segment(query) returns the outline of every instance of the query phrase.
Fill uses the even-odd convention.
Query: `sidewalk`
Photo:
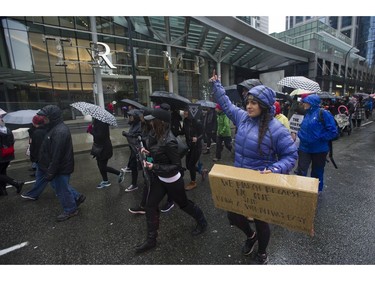
[[[82,118],[78,118],[75,120],[68,120],[63,122],[70,128],[72,134],[73,148],[75,154],[80,153],[86,152],[91,150],[93,139],[92,135],[86,133],[86,129],[89,123]],[[117,116],[116,118],[118,122],[118,127],[110,126],[110,136],[112,143],[113,147],[125,146],[128,145],[127,140],[123,135],[122,137],[122,131],[128,131],[129,126],[127,123],[129,119],[125,119],[121,116]],[[30,161],[28,155],[27,157],[25,153],[28,145],[29,138],[24,138],[22,139],[16,139],[14,147],[15,147],[15,159],[11,162],[16,163],[27,161]]]

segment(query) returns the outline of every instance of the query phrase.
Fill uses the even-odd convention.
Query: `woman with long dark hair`
[[[185,212],[194,218],[197,223],[196,227],[192,230],[192,235],[198,235],[204,232],[207,227],[207,222],[201,209],[194,203],[187,198],[184,187],[183,170],[181,163],[181,159],[178,150],[178,144],[176,138],[170,130],[171,113],[160,108],[152,109],[151,114],[144,116],[144,120],[150,120],[152,128],[147,139],[146,144],[147,149],[142,148],[141,152],[147,155],[147,159],[142,162],[149,172],[150,179],[151,183],[145,206],[147,227],[147,237],[145,241],[136,247],[136,252],[140,253],[151,249],[156,246],[156,240],[158,233],[160,212],[158,206],[166,194]]]
[[[250,89],[246,97],[246,110],[241,109],[231,103],[215,73],[209,81],[213,82],[213,93],[217,102],[225,113],[238,129],[235,139],[235,159],[234,166],[261,171],[261,173],[275,173],[288,174],[293,168],[297,159],[297,149],[288,130],[274,117],[275,110],[274,105],[276,95],[273,90],[263,85],[259,85]],[[231,225],[234,225],[244,232],[247,238],[242,249],[243,255],[249,255],[252,253],[255,243],[258,242],[258,252],[254,260],[259,264],[268,264],[268,259],[267,248],[270,238],[270,228],[268,223],[254,218],[256,232],[251,228],[248,218],[239,214],[228,212],[228,218]]]
[[[94,155],[97,161],[97,165],[99,169],[100,173],[102,177],[102,181],[98,184],[97,188],[100,189],[111,186],[111,182],[108,179],[107,173],[111,173],[118,176],[118,183],[120,183],[124,180],[125,172],[124,170],[118,170],[108,166],[108,161],[113,155],[113,149],[112,144],[110,138],[109,124],[103,122],[99,120],[93,118],[92,126],[92,130],[90,132],[93,136],[94,145],[95,144],[102,149],[97,155]]]

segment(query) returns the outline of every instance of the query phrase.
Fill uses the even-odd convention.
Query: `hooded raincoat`
[[[277,120],[273,118],[275,111],[274,107],[275,97],[275,93],[269,88],[262,85],[254,87],[248,92],[264,104],[270,108],[269,113],[271,117],[268,130],[261,143],[261,153],[258,149],[259,121],[259,117],[253,118],[248,115],[247,111],[239,108],[232,104],[226,95],[224,89],[219,81],[213,82],[213,92],[217,102],[221,106],[223,111],[238,129],[235,139],[235,159],[234,166],[258,170],[268,169],[275,173],[288,174],[294,167],[297,157],[297,149],[288,130]]]
[[[307,110],[298,132],[298,136],[300,140],[299,150],[308,153],[320,153],[329,151],[329,141],[335,138],[338,133],[336,124],[334,119],[331,113],[327,111],[320,108],[320,103],[321,101],[319,96],[315,94],[308,96],[302,100],[303,103],[307,103],[312,106]]]

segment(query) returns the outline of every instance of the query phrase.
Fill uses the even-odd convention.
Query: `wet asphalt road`
[[[245,237],[238,229],[229,226],[225,211],[215,208],[211,196],[208,180],[202,182],[198,176],[198,187],[187,193],[189,198],[202,207],[209,224],[207,232],[197,237],[191,237],[190,232],[196,223],[176,206],[170,212],[162,214],[157,247],[153,250],[142,254],[135,254],[134,246],[144,240],[146,233],[145,216],[131,214],[126,210],[140,202],[142,189],[128,193],[123,190],[130,184],[130,173],[122,185],[117,184],[115,175],[109,175],[112,186],[102,190],[95,188],[101,179],[95,161],[87,153],[75,154],[76,167],[70,183],[88,197],[81,206],[79,215],[64,222],[57,223],[55,219],[61,212],[61,208],[51,188],[47,188],[38,201],[26,201],[17,195],[14,188],[8,188],[9,195],[0,197],[0,251],[27,241],[28,245],[0,256],[0,264],[29,265],[49,264],[120,265],[240,265],[253,264],[252,259],[241,255],[241,250]],[[355,129],[351,136],[344,136],[334,143],[334,157],[339,169],[335,169],[330,162],[326,167],[324,193],[319,197],[315,225],[315,236],[311,237],[305,234],[291,231],[275,225],[271,225],[271,239],[268,249],[270,259],[269,264],[278,265],[348,265],[375,265],[375,229],[374,225],[375,209],[375,123],[371,123],[359,129]],[[129,147],[115,148],[113,157],[108,164],[117,168],[126,166],[129,155]],[[29,180],[29,163],[11,164],[8,170],[9,174],[19,179]],[[214,148],[210,155],[202,155],[204,166],[208,168],[213,166]],[[221,164],[231,164],[234,158],[225,149]],[[31,189],[31,184],[25,185],[24,190]],[[139,183],[143,181],[140,172]],[[186,184],[189,178],[185,173]]]

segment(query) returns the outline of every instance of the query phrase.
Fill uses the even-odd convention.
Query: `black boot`
[[[12,184],[16,189],[18,194],[19,193],[20,193],[25,182],[23,181],[18,181],[14,180]]]
[[[182,208],[182,210],[191,216],[196,220],[197,224],[195,228],[192,232],[192,235],[195,236],[203,233],[207,228],[207,222],[202,211],[196,204],[189,200],[187,201],[189,202],[188,205],[186,207]]]
[[[156,239],[158,235],[157,231],[159,227],[159,209],[154,210],[156,209],[145,208],[146,210],[147,233],[147,238],[143,243],[136,246],[136,253],[141,253],[149,250],[155,247],[156,247]]]
[[[0,196],[3,196],[8,195],[7,190],[6,192],[6,187],[4,186],[5,187],[0,187]]]

